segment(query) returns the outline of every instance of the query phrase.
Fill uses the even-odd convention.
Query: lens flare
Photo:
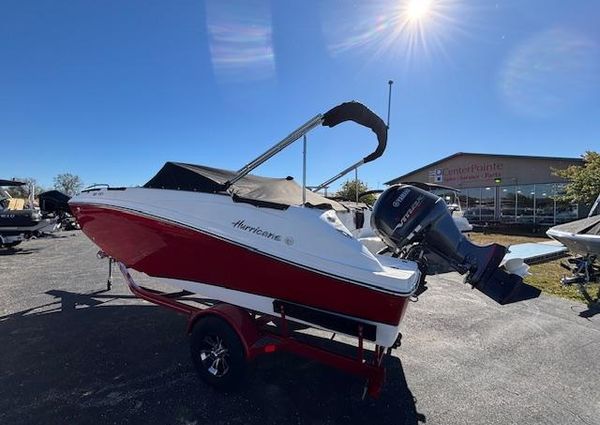
[[[576,32],[562,28],[556,28],[536,34],[516,47],[509,56],[499,76],[499,87],[501,96],[509,107],[519,115],[541,118],[546,118],[560,113],[597,96],[600,82],[600,47],[596,41]]]
[[[417,21],[425,19],[428,15],[431,9],[432,5],[432,0],[409,0],[406,6],[406,13],[408,21]]]
[[[259,0],[223,2],[218,0],[208,0],[206,4],[206,18],[212,64],[217,80],[224,83],[251,82],[269,80],[275,76],[275,63],[272,43],[271,14],[269,5]]]
[[[429,58],[434,53],[440,53],[447,58],[444,43],[453,36],[456,31],[464,32],[464,21],[457,18],[466,16],[463,0],[375,0],[371,2],[345,2],[345,8],[335,1],[336,7],[325,4],[322,8],[323,33],[327,41],[329,51],[333,56],[362,49],[369,50],[372,60],[378,59],[381,55],[393,53],[395,57],[402,57],[407,63],[416,58]]]

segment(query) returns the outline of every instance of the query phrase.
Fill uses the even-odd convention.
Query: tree
[[[58,174],[54,179],[54,188],[64,193],[69,196],[73,196],[79,192],[83,188],[83,183],[80,177],[76,175],[69,173]]]
[[[572,165],[565,169],[554,169],[553,172],[556,175],[568,180],[566,187],[564,198],[567,200],[588,204],[592,203],[597,197],[600,192],[600,153],[592,151],[587,151],[582,156],[585,163],[581,166]]]
[[[368,185],[360,180],[356,180],[352,179],[347,181],[343,183],[340,189],[335,196],[346,200],[352,201],[356,200],[357,187],[358,185],[358,195],[369,190]],[[375,202],[376,198],[373,194],[369,194],[371,195],[364,196],[360,198],[360,201],[366,203],[370,205]]]

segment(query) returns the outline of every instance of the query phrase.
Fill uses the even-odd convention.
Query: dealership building
[[[466,153],[459,152],[389,181],[387,185],[412,182],[432,183],[458,189],[461,206],[465,216],[472,222],[478,223],[492,222],[534,224],[546,226],[573,220],[583,216],[586,212],[582,206],[562,200],[559,196],[564,193],[565,180],[555,175],[553,170],[566,168],[572,165],[583,166],[583,160],[579,158],[568,158]],[[453,195],[438,189],[437,194],[444,197]]]

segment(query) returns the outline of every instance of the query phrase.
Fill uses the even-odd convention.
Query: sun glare
[[[431,10],[432,0],[408,0],[406,11],[407,17],[409,21],[419,21],[425,19]]]
[[[343,25],[327,25],[324,29],[334,35],[334,42],[330,42],[329,49],[336,54],[348,51],[354,51],[358,48],[372,48],[374,52],[373,59],[392,51],[406,63],[417,59],[431,57],[435,54],[447,57],[445,50],[445,44],[456,32],[464,32],[464,24],[457,19],[465,9],[463,4],[467,0],[381,0],[375,3],[381,6],[377,8],[366,5],[359,9],[361,20],[355,21],[342,19]],[[339,10],[333,8],[331,12],[335,19],[339,19]],[[372,2],[358,2],[370,4]]]

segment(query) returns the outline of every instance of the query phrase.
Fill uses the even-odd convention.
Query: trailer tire
[[[200,378],[211,386],[221,390],[231,390],[238,386],[243,379],[246,371],[247,363],[245,351],[239,336],[229,323],[222,318],[212,315],[201,319],[195,324],[192,331],[190,344],[192,361]]]

